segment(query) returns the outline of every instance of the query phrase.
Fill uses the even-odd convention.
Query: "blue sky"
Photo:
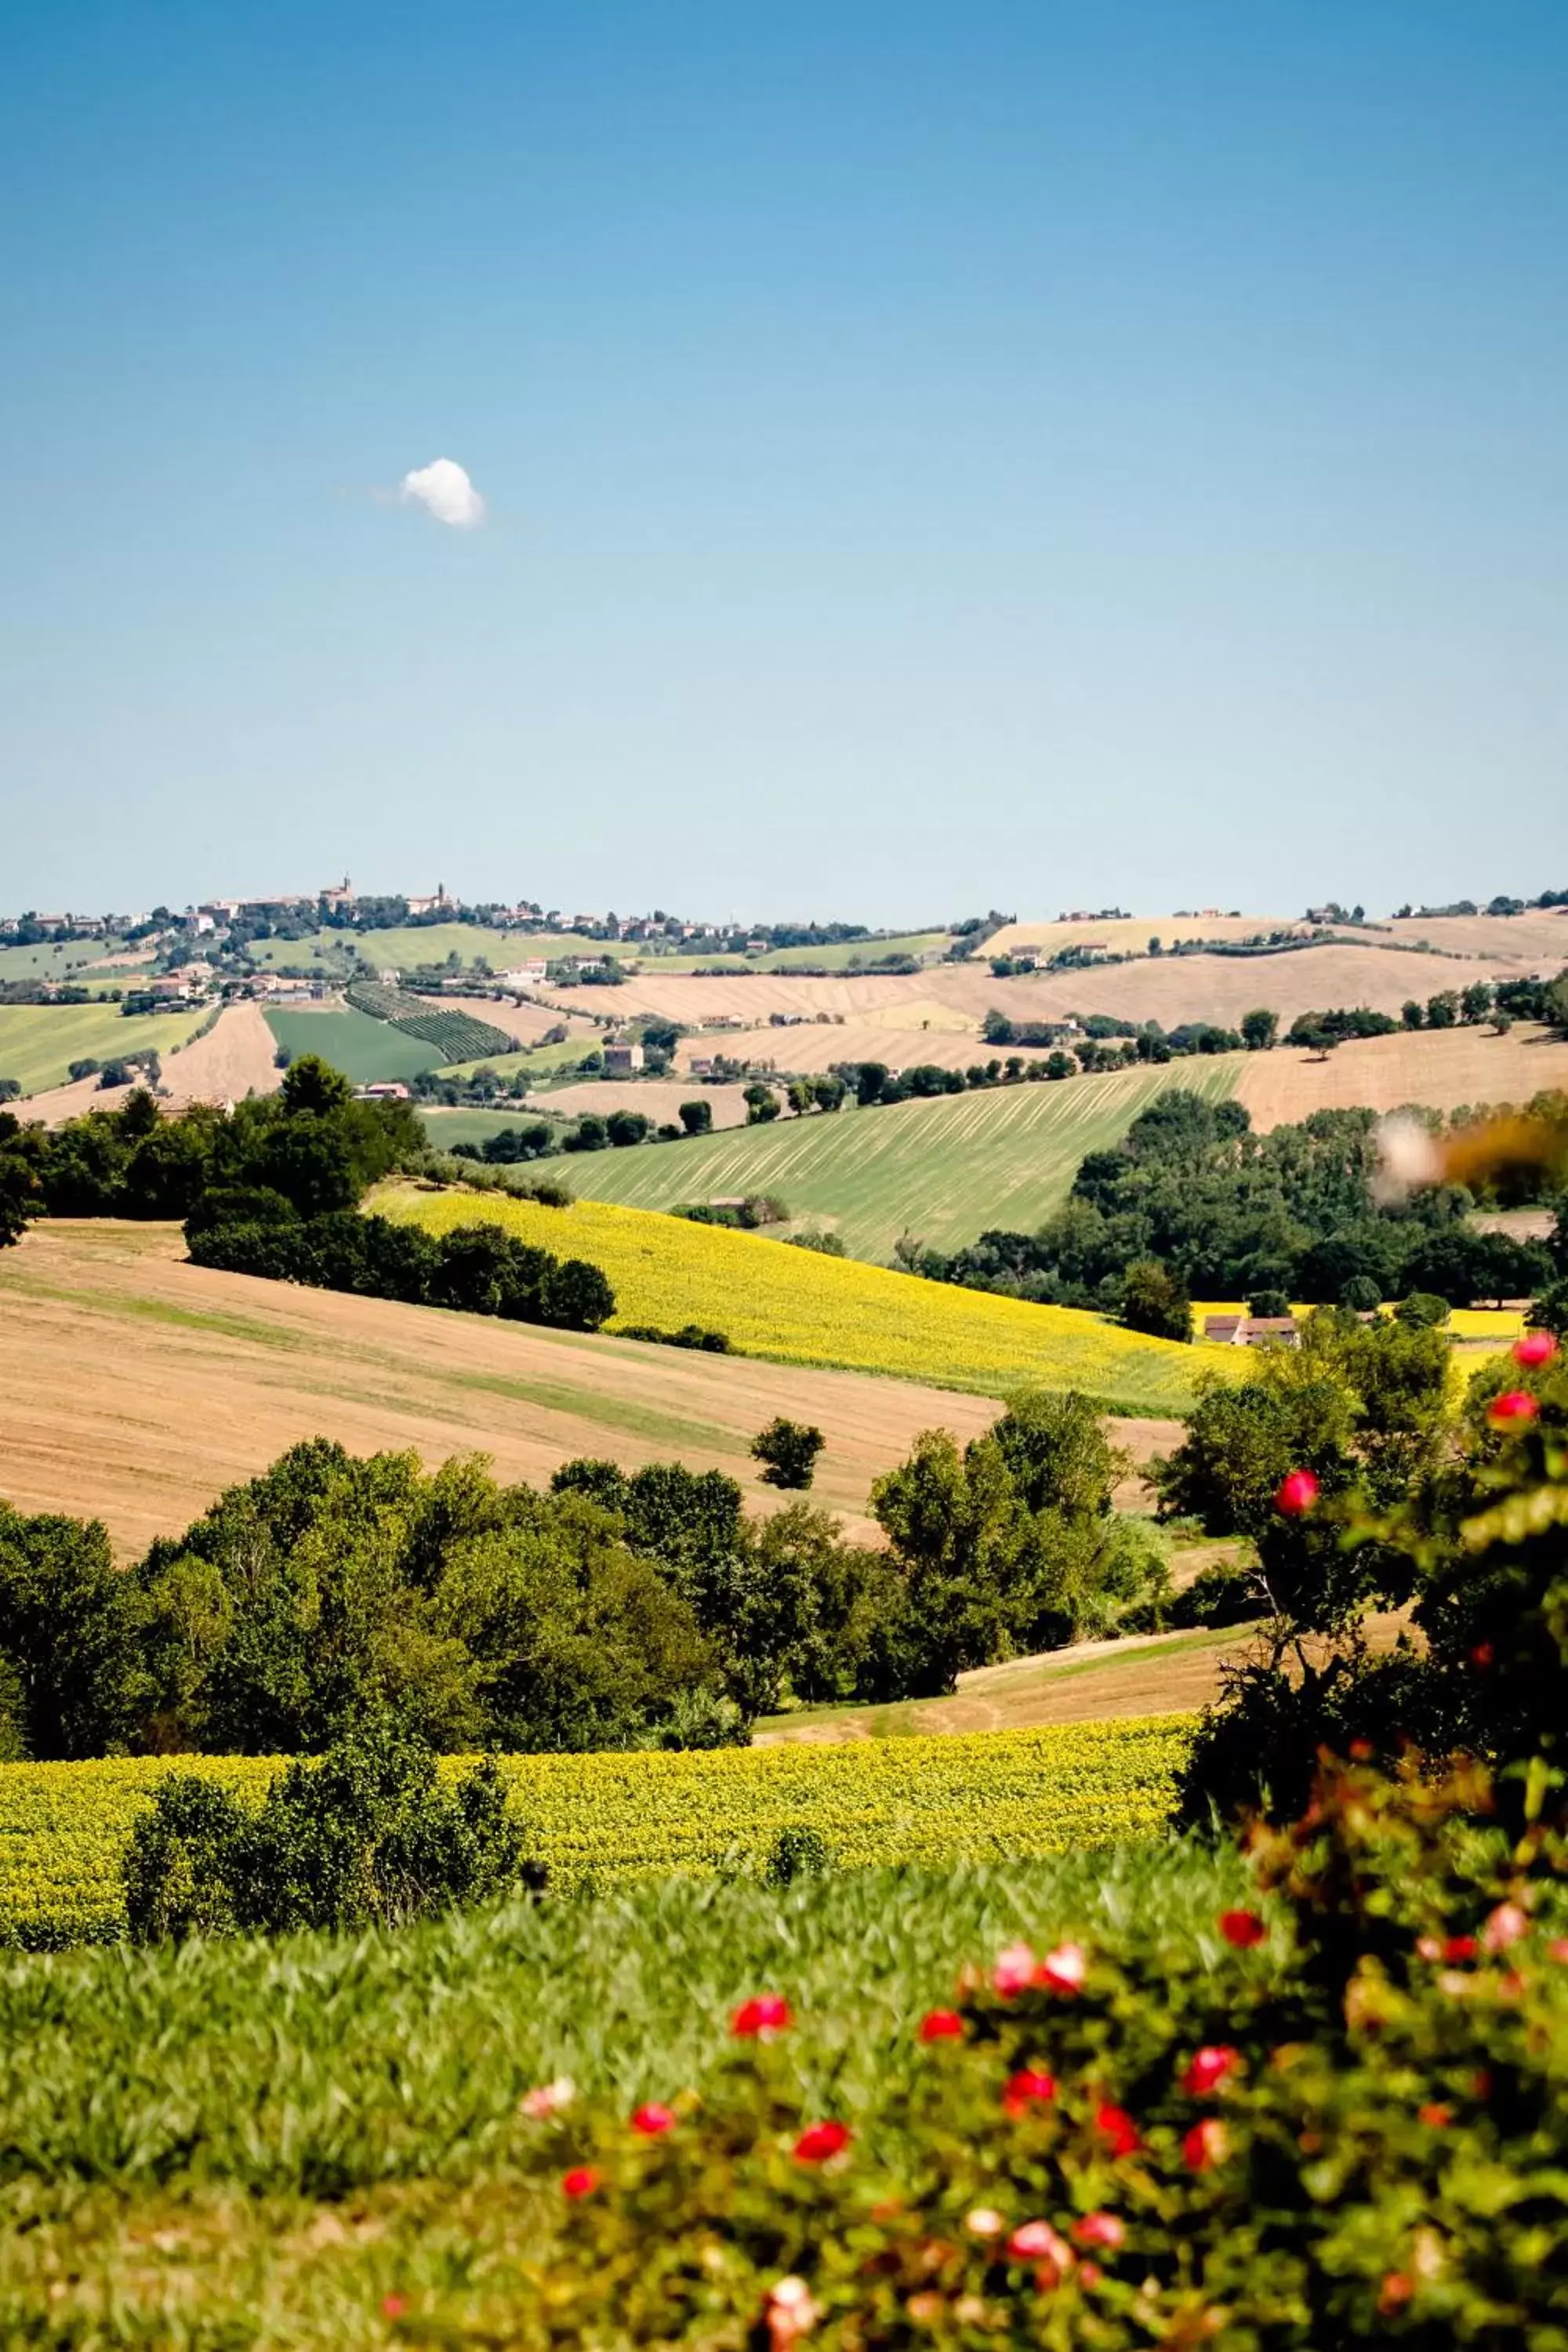
[[[1568,12],[1560,0],[1178,0],[794,5],[360,0],[12,0],[0,40],[0,909],[310,887],[348,869],[363,887],[449,887],[573,905],[929,921],[985,907],[1226,905],[1293,912],[1310,898],[1418,898],[1568,885]],[[438,456],[464,466],[487,503],[481,528],[451,529],[395,490]]]

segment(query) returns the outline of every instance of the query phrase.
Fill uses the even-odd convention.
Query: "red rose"
[[[1210,2116],[1203,2119],[1190,2129],[1182,2142],[1183,2160],[1188,2169],[1194,2173],[1205,2172],[1223,2160],[1227,2149],[1228,2141],[1225,2125],[1217,2118]]]
[[[1112,2156],[1119,2158],[1137,2153],[1143,2146],[1135,2123],[1126,2110],[1111,2103],[1101,2103],[1095,2113],[1096,2130],[1108,2144]]]
[[[575,2201],[587,2198],[596,2191],[600,2184],[601,2175],[595,2168],[584,2166],[571,2168],[563,2176],[562,2188],[564,2194],[569,2200]]]
[[[639,2135],[651,2137],[660,2137],[673,2128],[677,2119],[673,2110],[662,2103],[653,2102],[639,2106],[630,2117],[630,2127]]]
[[[766,2038],[789,2027],[793,2020],[787,2002],[781,1995],[768,1993],[748,1999],[734,2011],[731,2021],[731,2032],[739,2038]]]
[[[1534,1370],[1551,1362],[1559,1352],[1559,1342],[1549,1331],[1534,1330],[1527,1333],[1515,1342],[1511,1351],[1513,1359],[1521,1368]]]
[[[810,2164],[824,2162],[841,2152],[847,2145],[852,2136],[849,2128],[840,2122],[830,2120],[807,2126],[795,2142],[794,2154],[796,2162]]]
[[[1080,1991],[1087,1977],[1088,1962],[1082,1947],[1067,1941],[1045,1956],[1035,1973],[1035,1982],[1060,1997],[1072,1997]]]
[[[1321,1493],[1320,1480],[1310,1470],[1300,1468],[1289,1472],[1281,1482],[1274,1497],[1276,1509],[1284,1517],[1300,1517],[1310,1511],[1318,1502]]]
[[[1262,1942],[1268,1935],[1267,1925],[1259,1916],[1250,1910],[1231,1908],[1219,1914],[1218,1925],[1221,1935],[1227,1943],[1238,1949],[1249,1948]]]
[[[1495,1399],[1488,1410],[1487,1419],[1491,1427],[1497,1430],[1506,1430],[1526,1426],[1537,1418],[1540,1407],[1534,1396],[1527,1391],[1517,1390],[1505,1392]]]
[[[1056,2099],[1058,2086],[1055,2077],[1047,2072],[1025,2069],[1016,2072],[1009,2078],[1003,2090],[1003,2103],[1005,2113],[1015,2117],[1025,2113],[1034,2105],[1049,2105]]]
[[[921,2019],[918,2031],[919,2038],[923,2044],[962,2039],[965,2031],[963,2019],[956,2011],[937,2008],[930,2011]]]
[[[1036,2274],[1039,2284],[1055,2284],[1074,2263],[1075,2257],[1070,2247],[1047,2221],[1035,2220],[1021,2224],[1014,2230],[1007,2242],[1007,2251],[1016,2260],[1037,2262],[1042,2267]]]
[[[1227,2044],[1201,2047],[1194,2055],[1182,2077],[1182,2086],[1190,2095],[1196,2096],[1205,2095],[1220,2085],[1235,2069],[1239,2060],[1239,2052]]]
[[[1022,1991],[1034,1981],[1037,1965],[1036,1956],[1029,1945],[1020,1942],[1006,1947],[998,1954],[992,1971],[992,1984],[996,1992],[1005,1998]]]
[[[1125,2225],[1118,2215],[1105,2210],[1095,2210],[1081,2217],[1073,2224],[1072,2235],[1079,2245],[1118,2249],[1124,2243],[1126,2233]]]

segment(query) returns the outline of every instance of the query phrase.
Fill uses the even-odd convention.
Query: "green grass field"
[[[71,1062],[89,1058],[104,1062],[152,1046],[167,1057],[207,1018],[211,1008],[204,1006],[163,1013],[123,1016],[114,1004],[0,1006],[0,1077],[15,1078],[28,1095],[66,1083]]]
[[[463,1081],[483,1068],[501,1076],[511,1076],[520,1071],[544,1079],[573,1069],[595,1047],[595,1040],[593,1034],[581,1034],[576,1037],[506,1055],[488,1056],[459,1064],[442,1065],[440,1075]]]
[[[108,955],[113,954],[121,943],[110,939],[27,945],[0,946],[0,982],[12,983],[45,980],[73,980]],[[124,969],[120,976],[126,985],[133,979],[135,967]]]
[[[726,1195],[763,1192],[783,1197],[796,1221],[820,1219],[837,1229],[851,1255],[886,1262],[899,1235],[909,1229],[933,1246],[954,1247],[993,1226],[1031,1231],[1060,1202],[1084,1154],[1116,1143],[1140,1109],[1173,1085],[1221,1100],[1234,1087],[1237,1057],[1220,1056],[1053,1084],[1040,1083],[775,1123],[672,1145],[642,1146],[568,1161],[558,1173],[583,1196],[641,1208],[660,1208]]]
[[[270,940],[256,943],[250,952],[258,964],[268,969],[289,966],[307,967],[316,960],[335,970],[356,964],[408,971],[422,964],[441,964],[454,952],[465,965],[482,958],[497,971],[538,956],[557,957],[595,948],[570,934],[505,932],[483,926],[454,922],[429,926],[409,926],[363,932],[322,929],[297,940]],[[629,948],[616,950],[628,956]]]
[[[550,1104],[548,1091],[537,1096],[531,1095],[521,1105],[500,1111],[482,1109],[422,1109],[421,1116],[429,1141],[437,1150],[448,1152],[458,1143],[482,1144],[500,1132],[549,1114]],[[553,1181],[558,1178],[553,1164],[548,1172]]]
[[[309,1054],[321,1055],[356,1084],[408,1079],[437,1066],[440,1049],[346,1005],[331,1011],[312,1012],[268,1009],[265,1017],[278,1043],[296,1057]]]

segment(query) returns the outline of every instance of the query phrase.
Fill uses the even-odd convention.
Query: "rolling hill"
[[[152,1046],[163,1057],[173,1054],[211,1014],[210,1005],[126,1017],[113,1003],[84,1004],[0,1005],[0,1077],[16,1079],[26,1096],[62,1086],[74,1061],[89,1059],[107,1062]]]
[[[600,1266],[615,1287],[617,1310],[607,1329],[647,1325],[669,1332],[691,1323],[723,1333],[742,1353],[780,1361],[876,1372],[995,1397],[1025,1385],[1081,1390],[1117,1412],[1173,1415],[1190,1405],[1196,1374],[1211,1362],[1225,1370],[1232,1353],[1145,1338],[1087,1314],[930,1282],[899,1272],[794,1248],[786,1242],[631,1209],[582,1201],[564,1210],[501,1195],[393,1181],[371,1197],[371,1208],[439,1233],[481,1219],[498,1223],[528,1244]]]
[[[651,1145],[577,1157],[552,1166],[552,1174],[584,1196],[650,1210],[756,1192],[783,1197],[795,1223],[819,1221],[837,1232],[852,1255],[884,1262],[905,1229],[935,1246],[955,1247],[991,1225],[1034,1229],[1063,1198],[1084,1153],[1115,1144],[1142,1108],[1173,1084],[1219,1099],[1234,1091],[1243,1056],[1215,1056],[1064,1082],[1034,1084],[796,1119],[677,1144]]]
[[[995,1410],[987,1399],[866,1374],[683,1351],[320,1291],[190,1266],[176,1226],[99,1220],[43,1222],[0,1258],[0,1310],[10,1344],[0,1354],[0,1495],[20,1508],[102,1517],[121,1554],[142,1550],[154,1534],[178,1534],[226,1486],[257,1474],[289,1444],[324,1433],[357,1453],[411,1448],[429,1465],[474,1450],[492,1456],[501,1477],[541,1483],[572,1455],[610,1456],[629,1468],[674,1456],[742,1479],[752,1507],[776,1507],[784,1498],[756,1485],[750,1439],[777,1413],[821,1425],[827,1439],[811,1496],[863,1532],[870,1481],[905,1456],[918,1431],[941,1424],[965,1441],[984,1432]],[[1114,1434],[1141,1459],[1175,1441],[1174,1427],[1148,1420],[1121,1423]]]

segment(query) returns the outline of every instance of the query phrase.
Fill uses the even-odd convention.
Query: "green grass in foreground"
[[[456,2179],[505,2165],[519,2141],[518,2101],[531,2085],[566,2074],[584,2092],[631,2103],[700,2084],[723,2051],[731,2006],[759,1989],[784,1992],[801,2019],[792,2054],[834,2111],[861,2123],[904,2087],[916,2054],[910,2027],[928,2006],[950,1997],[956,1967],[1016,1936],[1152,1938],[1193,1949],[1245,1882],[1238,1857],[1167,1841],[1038,1863],[847,1872],[776,1890],[752,1882],[664,1878],[602,1895],[552,1899],[459,1916],[389,1936],[316,1937],[0,1960],[0,2178],[146,2186],[193,2176],[268,2194],[341,2195],[357,2187],[437,2173]]]
[[[833,1225],[853,1255],[886,1263],[900,1234],[909,1229],[933,1246],[954,1248],[991,1226],[1033,1231],[1063,1200],[1084,1155],[1117,1143],[1135,1117],[1158,1095],[1175,1085],[1218,1101],[1234,1089],[1239,1057],[1219,1056],[1058,1083],[1044,1082],[777,1122],[672,1145],[647,1145],[582,1157],[560,1172],[583,1197],[656,1210],[719,1196],[760,1192],[782,1196],[795,1220],[820,1219]]]

